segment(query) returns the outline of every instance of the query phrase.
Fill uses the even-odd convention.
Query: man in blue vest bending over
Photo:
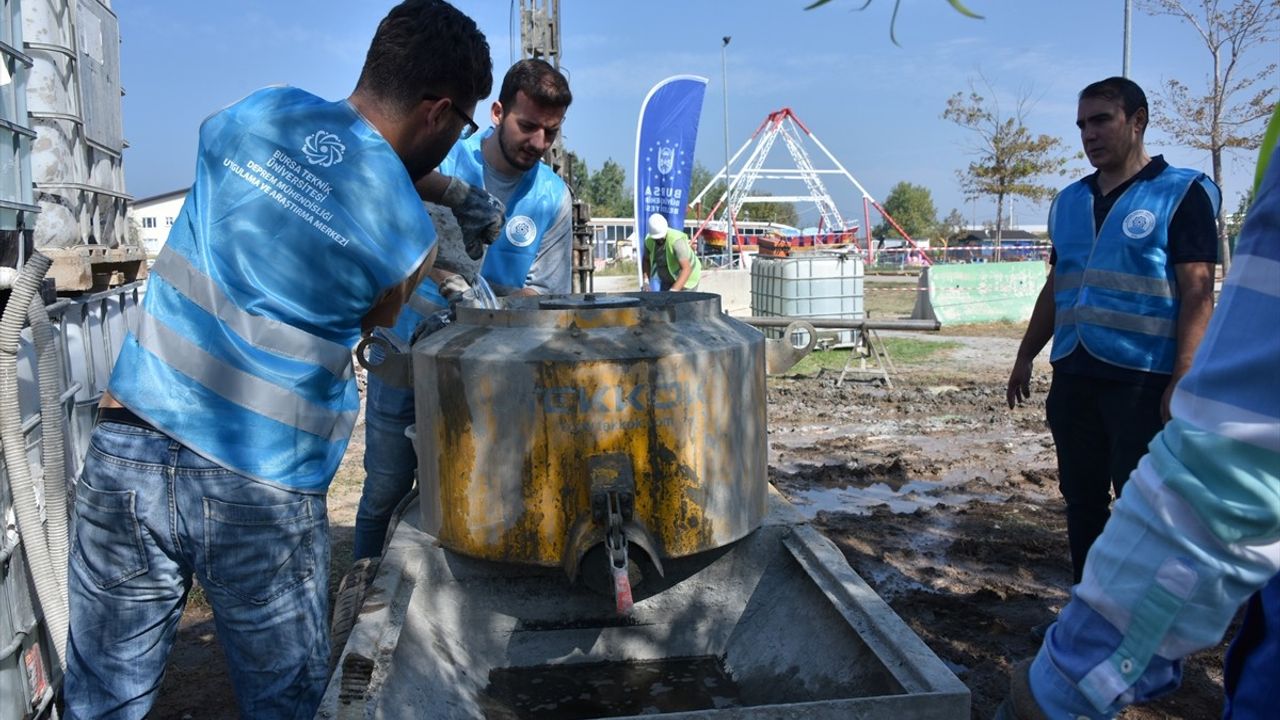
[[[68,718],[144,718],[155,701],[194,575],[209,600],[242,718],[313,718],[327,681],[329,653],[327,489],[345,450],[360,407],[351,350],[375,326],[391,323],[434,257],[435,233],[414,183],[435,168],[468,126],[477,102],[492,90],[490,47],[473,21],[442,0],[408,0],[392,9],[379,25],[351,96],[333,103],[292,87],[263,88],[205,120],[200,129],[194,184],[151,275],[138,324],[124,339],[75,492],[75,539],[67,586],[70,615],[64,695]]]
[[[1029,398],[1032,360],[1052,338],[1053,377],[1045,410],[1056,448],[1060,490],[1067,504],[1067,525],[1074,583],[1080,582],[1087,553],[1109,518],[1113,489],[1116,497],[1154,436],[1169,418],[1169,399],[1179,379],[1186,373],[1212,313],[1219,189],[1199,171],[1172,167],[1160,156],[1148,157],[1142,140],[1150,115],[1142,88],[1126,78],[1114,77],[1088,85],[1080,94],[1077,121],[1085,154],[1097,171],[1059,192],[1048,215],[1053,267],[1034,308],[1007,385],[1009,407]]]
[[[565,183],[541,159],[558,135],[572,97],[566,77],[545,61],[530,59],[517,62],[505,75],[498,99],[491,107],[492,130],[457,142],[438,170],[419,186],[429,186],[445,205],[457,205],[448,198],[451,177],[465,182],[467,188],[482,188],[504,204],[507,220],[485,254],[479,273],[499,296],[567,293],[571,290],[572,198]],[[412,488],[418,458],[404,430],[415,421],[412,390],[393,388],[370,374],[367,387],[365,468],[367,476],[357,514],[353,555],[356,560],[381,555],[389,520],[397,504]],[[448,306],[448,299],[467,291],[470,283],[459,273],[435,270],[421,283],[394,327],[393,336],[407,346],[417,325],[426,315]],[[453,270],[466,262],[442,257],[441,263]]]

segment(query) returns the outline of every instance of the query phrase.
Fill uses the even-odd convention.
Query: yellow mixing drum
[[[701,293],[639,293],[633,294],[511,298],[503,309],[458,308],[453,324],[418,341],[411,353],[423,528],[454,552],[491,560],[564,567],[572,580],[584,553],[604,543],[623,610],[628,546],[640,545],[661,573],[661,560],[711,550],[744,537],[762,522],[767,488],[765,341],[760,332],[721,313],[719,296]]]

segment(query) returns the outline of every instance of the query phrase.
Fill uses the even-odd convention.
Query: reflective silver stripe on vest
[[[1112,271],[1090,268],[1084,272],[1083,285],[1091,287],[1141,294],[1151,296],[1170,298],[1176,297],[1173,286],[1167,279],[1136,275]]]
[[[1176,297],[1173,286],[1165,279],[1142,276],[1091,268],[1082,273],[1077,272],[1061,273],[1055,270],[1054,277],[1054,292],[1073,290],[1083,285],[1092,287],[1153,296],[1171,298]]]
[[[1084,306],[1058,311],[1055,315],[1055,326],[1059,326],[1084,323],[1126,331],[1171,338],[1176,338],[1176,322],[1172,320],[1131,314],[1088,306]]]
[[[1055,293],[1062,291],[1077,289],[1081,284],[1083,273],[1075,272],[1067,273],[1061,272],[1055,269],[1053,276],[1053,289]]]
[[[256,347],[286,357],[321,366],[340,379],[345,380],[353,376],[352,354],[351,349],[276,320],[246,312],[237,306],[210,277],[196,268],[178,252],[166,247],[161,252],[151,270],[205,311],[215,316],[234,332]]]
[[[1233,260],[1231,272],[1226,281],[1226,285],[1232,285],[1275,298],[1280,298],[1280,261],[1256,255],[1242,255]],[[1240,262],[1246,258],[1248,262]]]
[[[434,303],[419,295],[415,292],[407,301],[408,306],[424,318],[445,308]]]
[[[318,436],[330,442],[347,440],[355,424],[358,411],[336,412],[305,400],[292,392],[234,367],[216,358],[171,329],[144,310],[140,315],[136,336],[140,345],[174,369],[192,378],[224,398],[262,416]]]

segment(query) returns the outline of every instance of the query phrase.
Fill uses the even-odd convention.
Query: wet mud
[[[1007,691],[1009,666],[1039,648],[1031,628],[1050,621],[1067,601],[1071,570],[1052,442],[1042,417],[1049,377],[1038,375],[1032,402],[1012,412],[1004,405],[1004,358],[973,355],[952,369],[956,377],[941,385],[936,371],[915,379],[909,371],[894,379],[895,389],[867,384],[836,385],[836,374],[774,379],[770,383],[770,481],[840,547],[848,561],[973,692],[973,718],[989,718]],[[1140,720],[1220,718],[1222,645],[1187,661],[1182,689],[1156,702],[1127,710],[1121,717]]]

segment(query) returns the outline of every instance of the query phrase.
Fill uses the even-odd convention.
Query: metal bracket
[[[785,372],[810,353],[816,344],[817,335],[815,327],[810,323],[803,321],[795,321],[786,326],[781,339],[766,339],[766,369],[768,374],[775,375]],[[808,341],[803,347],[798,347],[793,344],[791,339],[794,335],[802,332],[807,334]]]
[[[381,380],[391,386],[404,389],[413,387],[411,353],[401,351],[388,339],[379,335],[371,335],[363,338],[357,346],[355,356],[360,366],[376,376]],[[378,358],[369,357],[371,350],[377,353]]]

